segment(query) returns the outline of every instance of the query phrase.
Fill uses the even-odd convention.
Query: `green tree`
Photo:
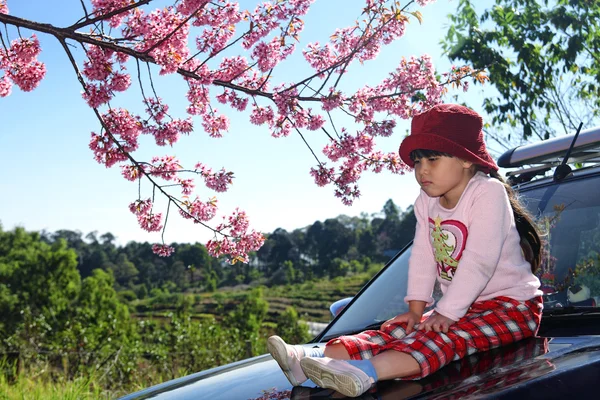
[[[277,333],[282,339],[288,343],[294,343],[298,344],[307,342],[310,338],[307,324],[299,319],[298,313],[294,307],[287,307],[287,309],[277,317],[276,321],[277,325]]]
[[[127,307],[119,301],[117,294],[114,288],[114,278],[111,271],[96,269],[91,275],[82,281],[81,289],[71,305],[72,310],[69,317],[69,321],[59,335],[61,339],[54,346],[56,351],[66,351],[69,356],[69,373],[71,377],[90,369],[103,372],[108,372],[113,368],[113,373],[131,372],[135,365],[128,357],[120,358],[124,350],[135,336]],[[104,369],[108,366],[113,367]]]
[[[134,279],[138,276],[139,272],[133,263],[130,261],[125,253],[119,253],[115,261],[115,263],[111,265],[112,272],[117,283],[118,283],[122,286],[127,286],[132,283],[133,283]]]
[[[52,337],[68,322],[73,298],[77,296],[81,285],[79,273],[76,268],[76,253],[67,247],[66,240],[60,239],[51,244],[43,242],[38,233],[29,233],[17,227],[14,231],[4,232],[0,230],[0,313],[1,317],[0,322],[0,346],[19,348],[31,346],[38,347],[43,346],[47,336]],[[38,324],[27,324],[26,321],[38,321]]]
[[[487,132],[503,144],[505,138],[511,139],[511,132],[518,133],[516,139],[547,138],[560,132],[573,132],[581,122],[588,126],[596,120],[600,112],[600,64],[599,60],[600,36],[600,26],[597,22],[600,16],[600,2],[564,0],[545,1],[525,0],[496,0],[494,5],[479,11],[472,0],[459,0],[456,13],[449,15],[450,23],[447,37],[441,44],[452,61],[463,61],[477,69],[487,69],[491,84],[498,91],[498,96],[487,96],[483,104],[486,112],[492,116],[492,126],[509,126],[510,130],[506,137],[494,128]]]
[[[236,328],[242,337],[249,345],[253,352],[257,350],[258,345],[260,329],[268,310],[269,305],[263,296],[263,289],[259,287],[244,295],[244,296],[233,312],[230,312],[224,319],[224,324],[229,327]]]

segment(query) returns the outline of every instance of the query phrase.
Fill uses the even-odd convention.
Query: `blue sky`
[[[117,167],[108,169],[95,162],[89,148],[90,132],[99,130],[99,124],[92,111],[81,98],[81,88],[63,50],[54,38],[38,33],[43,51],[40,58],[47,66],[47,76],[34,92],[24,93],[15,88],[11,96],[0,99],[0,169],[3,173],[0,182],[0,221],[5,230],[20,226],[30,230],[78,230],[86,234],[92,231],[111,232],[122,245],[130,240],[157,242],[161,234],[142,232],[127,205],[137,198],[137,184],[123,180]],[[209,138],[196,119],[196,132],[183,138],[172,148],[158,148],[149,140],[142,143],[140,156],[174,154],[190,167],[200,160],[216,170],[222,167],[235,173],[234,185],[227,193],[218,194],[220,211],[218,218],[238,206],[247,212],[254,228],[269,233],[278,227],[291,230],[342,214],[351,215],[378,212],[389,198],[403,209],[412,204],[419,190],[411,173],[405,176],[365,173],[360,182],[362,197],[349,208],[333,196],[333,187],[318,188],[308,172],[316,162],[298,135],[277,139],[271,137],[266,127],[256,127],[248,122],[247,115],[219,105],[231,119],[230,131],[221,139]],[[384,50],[378,59],[364,65],[356,64],[345,79],[345,88],[357,88],[367,83],[375,85],[398,64],[401,56],[429,54],[440,72],[447,71],[450,64],[441,54],[439,42],[446,32],[448,14],[454,12],[457,1],[439,0],[423,9],[423,24],[411,23],[404,37]],[[335,28],[350,25],[359,15],[365,0],[317,0],[305,18],[306,26],[296,55],[282,64],[274,77],[277,82],[289,82],[307,75],[308,71],[299,50],[311,41],[325,42]],[[61,26],[69,25],[81,17],[80,0],[7,0],[11,15]],[[212,236],[211,232],[171,214],[165,235],[165,242],[204,242]],[[185,117],[185,90],[179,79],[156,77],[154,81],[160,96],[169,101],[173,116]],[[383,151],[396,151],[410,123],[399,119],[395,134],[379,144]],[[469,94],[453,92],[479,112],[484,89],[473,86]],[[325,141],[321,134],[309,132],[304,134],[319,156]],[[139,107],[139,99],[133,95],[116,98],[112,106]],[[204,199],[216,194],[198,184],[196,191]],[[241,1],[242,8],[253,8],[256,1]],[[82,49],[73,48],[78,57]]]

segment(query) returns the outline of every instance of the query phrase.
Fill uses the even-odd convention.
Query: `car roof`
[[[534,143],[519,146],[507,151],[498,158],[498,166],[502,168],[518,168],[506,174],[510,183],[515,184],[527,182],[538,176],[545,176],[546,172],[558,166],[566,160],[566,164],[585,164],[585,166],[595,166],[600,165],[600,126],[581,131],[574,142],[576,133],[562,136]],[[567,160],[564,158],[573,144]]]
[[[498,162],[498,166],[502,168],[511,168],[538,165],[550,165],[555,166],[561,163],[574,138],[575,133],[570,134],[538,142],[516,147],[506,152],[499,157]],[[581,131],[570,154],[568,163],[596,163],[600,162],[600,126]]]

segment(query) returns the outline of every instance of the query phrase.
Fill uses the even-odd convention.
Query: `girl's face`
[[[414,165],[415,177],[421,188],[429,197],[440,197],[440,201],[441,205],[447,208],[453,208],[460,198],[467,184],[476,171],[472,163],[453,157],[434,155],[436,156],[424,157],[414,160]]]

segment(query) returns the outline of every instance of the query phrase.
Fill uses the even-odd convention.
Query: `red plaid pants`
[[[383,330],[369,330],[355,335],[339,337],[328,342],[327,345],[342,343],[352,359],[368,359],[383,351],[394,350],[410,354],[420,365],[421,373],[404,379],[418,379],[429,375],[451,362],[477,352],[484,351],[515,342],[535,335],[539,327],[542,313],[542,297],[537,297],[527,301],[519,301],[505,297],[500,297],[473,303],[466,315],[450,327],[448,333],[428,332],[416,330],[407,335],[405,331],[406,323],[393,324]],[[425,315],[422,321],[429,316]]]

